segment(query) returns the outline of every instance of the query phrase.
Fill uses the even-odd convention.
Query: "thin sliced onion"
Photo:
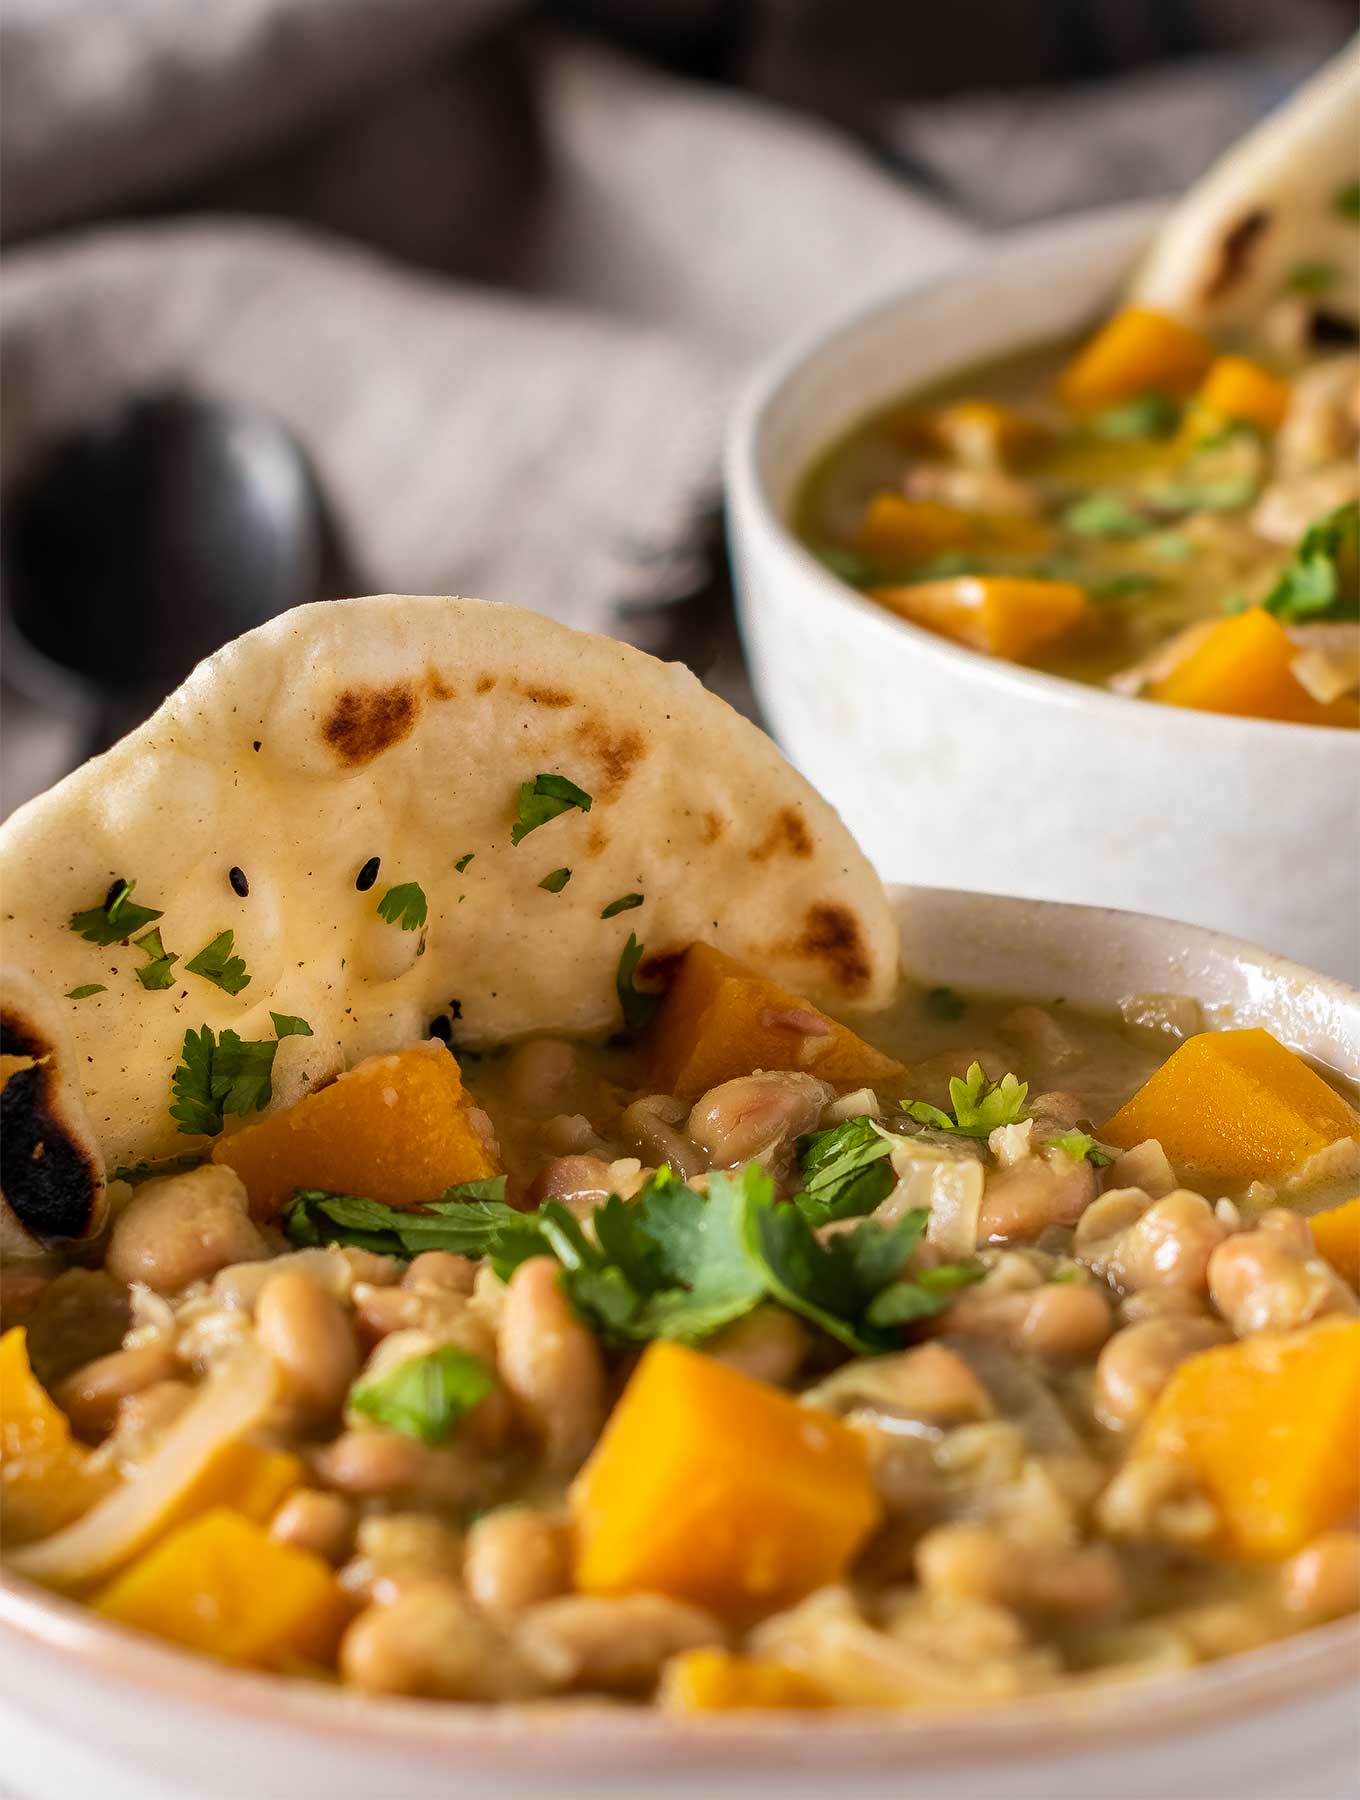
[[[136,1476],[114,1491],[77,1521],[45,1539],[12,1552],[7,1560],[10,1568],[29,1579],[64,1588],[76,1588],[97,1581],[134,1556],[149,1541],[221,1449],[258,1425],[274,1401],[278,1380],[273,1362],[257,1347],[249,1343],[218,1366]]]
[[[892,1145],[891,1163],[898,1182],[892,1194],[874,1211],[877,1218],[887,1223],[918,1207],[928,1208],[930,1216],[926,1232],[927,1241],[948,1261],[971,1258],[977,1247],[980,1210],[985,1182],[985,1169],[978,1154],[879,1131]]]

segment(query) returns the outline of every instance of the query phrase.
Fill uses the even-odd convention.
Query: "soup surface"
[[[892,1012],[848,1027],[701,944],[637,1039],[600,1046],[541,1036],[480,1057],[436,1039],[367,1061],[293,1105],[222,1135],[204,1163],[127,1171],[101,1267],[7,1266],[0,1356],[6,1557],[18,1572],[84,1598],[106,1618],[237,1664],[455,1702],[586,1696],[693,1712],[746,1707],[959,1706],[1194,1666],[1337,1616],[1360,1604],[1356,1477],[1360,1462],[1360,1121],[1346,1094],[1262,1031],[1211,1031],[1192,1000],[1132,995],[1117,1017],[907,984]],[[658,1003],[632,994],[632,1024]]]
[[[796,504],[795,530],[830,568],[891,611],[973,648],[1085,682],[1205,710],[1334,725],[1360,724],[1360,592],[1357,588],[1360,359],[1276,332],[1248,345],[1215,347],[1185,326],[1130,308],[1081,349],[1051,347],[976,370],[895,404],[856,427],[812,468]]]

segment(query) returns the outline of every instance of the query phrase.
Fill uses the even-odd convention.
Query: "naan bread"
[[[273,1039],[270,1010],[306,1019],[314,1035],[286,1037],[276,1052],[272,1105],[281,1106],[365,1055],[425,1038],[435,1017],[450,1020],[455,1044],[484,1045],[538,1030],[603,1032],[620,1023],[615,971],[631,931],[647,946],[640,979],[702,936],[835,1010],[882,1004],[896,982],[897,931],[881,884],[836,816],[760,732],[679,667],[513,608],[474,600],[384,596],[303,607],[238,640],[201,665],[146,724],[0,827],[5,959],[60,1017],[67,1041],[52,1048],[54,1074],[77,1077],[96,1142],[109,1168],[195,1148],[168,1113],[186,1028],[232,1028],[244,1039]],[[135,903],[159,909],[163,947],[179,956],[170,988],[148,992],[136,979],[147,953],[128,943],[99,948],[69,928],[72,913],[100,905],[117,878],[135,881]],[[566,777],[593,797],[590,812],[573,808],[511,845],[520,785],[544,772]],[[184,965],[227,928],[250,981],[235,997]],[[389,887],[417,882],[429,901],[427,926],[405,931],[377,915]],[[9,1194],[20,1220],[40,1230],[29,1196]],[[632,892],[644,903],[607,920],[601,910]],[[373,886],[357,890],[358,872],[374,856],[382,862]],[[563,866],[572,877],[557,894],[538,884]],[[98,982],[105,991],[72,1001],[68,991]],[[244,874],[248,895],[234,891],[231,869]]]
[[[1360,242],[1354,217],[1346,215],[1340,197],[1360,176],[1360,42],[1353,43],[1287,103],[1225,155],[1169,216],[1132,288],[1134,300],[1205,328],[1255,319],[1269,302],[1286,292],[1291,274],[1307,266],[1336,271],[1317,299],[1328,312],[1354,321],[1360,311]]]

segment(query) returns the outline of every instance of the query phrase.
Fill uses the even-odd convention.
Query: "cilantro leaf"
[[[136,882],[119,878],[112,883],[102,904],[73,914],[68,921],[69,927],[87,941],[104,946],[126,941],[143,926],[163,916],[162,911],[132,902],[130,897]]]
[[[405,931],[416,930],[426,925],[428,910],[426,895],[419,883],[409,882],[390,887],[378,902],[377,912],[384,921],[398,926]]]
[[[154,927],[135,940],[135,946],[143,951],[147,959],[144,965],[135,971],[137,978],[143,987],[154,992],[171,986],[175,980],[174,965],[179,959],[177,954],[165,951],[159,927]]]
[[[1288,291],[1307,296],[1317,296],[1329,290],[1336,282],[1338,271],[1334,264],[1318,260],[1305,260],[1295,265],[1288,273],[1285,284]]]
[[[1352,181],[1345,186],[1334,195],[1333,208],[1338,216],[1355,221],[1360,221],[1360,181]]]
[[[105,983],[91,983],[80,985],[66,992],[65,997],[72,1000],[80,1000],[108,990]]]
[[[471,1352],[446,1344],[426,1354],[413,1357],[377,1375],[355,1383],[349,1390],[348,1407],[380,1424],[434,1447],[448,1442],[461,1419],[493,1390],[494,1382],[484,1363]]]
[[[185,1153],[153,1161],[141,1160],[134,1164],[118,1166],[111,1173],[111,1179],[124,1181],[132,1185],[138,1185],[146,1180],[186,1172],[201,1165],[204,1158],[196,1153]]]
[[[209,1025],[185,1031],[180,1063],[172,1078],[172,1092],[176,1102],[169,1111],[183,1134],[215,1135],[223,1129],[225,1115],[264,1109],[272,1097],[272,1070],[279,1039],[291,1035],[312,1035],[307,1022],[285,1015],[270,1014],[279,1036],[273,1041],[242,1040],[234,1030],[224,1029],[218,1038]]]
[[[517,822],[511,829],[511,845],[517,845],[530,833],[574,807],[588,814],[593,804],[591,796],[565,777],[542,773],[519,786],[517,805]]]
[[[1159,390],[1149,390],[1126,402],[1109,408],[1097,414],[1092,422],[1092,428],[1098,437],[1111,441],[1127,441],[1168,436],[1176,429],[1180,415],[1179,406],[1171,396]]]
[[[795,1196],[795,1204],[812,1225],[819,1226],[830,1221],[870,1213],[892,1190],[896,1179],[889,1161],[892,1146],[865,1115],[801,1138],[797,1146],[804,1180],[804,1190]]]
[[[663,1000],[664,995],[637,989],[633,979],[646,947],[631,932],[620,956],[616,974],[616,987],[626,1030],[633,1034],[639,1033],[651,1023]]]
[[[903,1109],[915,1122],[956,1135],[985,1140],[994,1129],[1019,1121],[1025,1117],[1024,1106],[1029,1084],[1019,1082],[1014,1074],[1008,1072],[999,1083],[989,1083],[980,1064],[974,1061],[964,1078],[951,1077],[949,1088],[953,1116],[925,1102],[905,1102]]]
[[[1136,511],[1119,495],[1111,491],[1097,490],[1081,498],[1066,509],[1060,520],[1066,529],[1080,536],[1115,538],[1139,536],[1150,530],[1151,526],[1147,517]]]
[[[228,928],[219,934],[185,964],[186,971],[200,976],[216,985],[231,996],[238,993],[251,982],[242,958],[233,955],[234,931]]]
[[[980,1264],[955,1263],[922,1270],[912,1279],[895,1282],[879,1291],[867,1308],[866,1319],[873,1327],[901,1326],[936,1316],[948,1308],[961,1288],[981,1279],[986,1272]]]
[[[554,894],[560,893],[571,878],[572,870],[568,867],[562,867],[549,872],[538,884],[539,888]]]
[[[1286,622],[1360,619],[1360,502],[1350,501],[1317,520],[1306,531],[1293,558],[1262,603],[1265,609]]]
[[[926,991],[923,1001],[926,1012],[939,1020],[951,1022],[961,1018],[966,1010],[967,1002],[949,986],[939,986]]]
[[[1047,1140],[1048,1147],[1060,1149],[1075,1161],[1087,1160],[1095,1167],[1109,1166],[1114,1157],[1090,1134],[1078,1130],[1074,1130]]]
[[[453,865],[455,872],[461,873],[465,871],[470,864],[474,859],[475,853],[466,853],[457,859]]]
[[[627,911],[642,906],[644,902],[644,896],[639,893],[629,893],[608,904],[602,911],[600,915],[601,919],[608,919]]]

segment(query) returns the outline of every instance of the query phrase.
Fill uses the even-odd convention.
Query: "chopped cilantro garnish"
[[[896,1179],[890,1164],[891,1142],[876,1130],[868,1117],[860,1116],[798,1140],[799,1160],[804,1179],[803,1191],[795,1196],[796,1206],[815,1227],[833,1220],[869,1214],[892,1190]]]
[[[823,1244],[797,1207],[776,1204],[774,1182],[754,1163],[739,1171],[715,1171],[702,1194],[662,1167],[632,1203],[613,1195],[594,1211],[588,1228],[557,1200],[526,1214],[503,1204],[503,1180],[454,1189],[421,1211],[398,1210],[354,1196],[299,1192],[284,1210],[283,1229],[294,1244],[342,1243],[410,1257],[435,1247],[489,1260],[502,1278],[530,1256],[552,1256],[560,1266],[563,1287],[574,1307],[594,1328],[616,1341],[641,1342],[660,1337],[699,1342],[767,1300],[794,1311],[859,1354],[889,1350],[899,1342],[895,1320],[876,1321],[869,1314],[883,1290],[924,1281],[937,1312],[967,1276],[903,1274],[928,1222],[925,1209],[915,1209],[890,1226],[866,1219]]]
[[[1150,504],[1163,511],[1185,513],[1200,511],[1230,511],[1251,503],[1259,490],[1259,481],[1256,475],[1241,473],[1210,480],[1162,481],[1147,488],[1146,496]]]
[[[938,552],[914,565],[912,572],[912,580],[950,579],[954,577],[986,573],[989,566],[988,560],[975,554],[957,550]]]
[[[1190,540],[1181,533],[1167,530],[1149,539],[1147,545],[1148,552],[1168,561],[1184,561],[1192,556],[1194,547]]]
[[[939,986],[927,990],[924,996],[925,1011],[933,1017],[950,1023],[962,1017],[967,1007],[967,1002],[949,986]]]
[[[593,804],[591,796],[564,776],[540,773],[534,780],[522,783],[518,791],[517,809],[518,819],[511,831],[511,845],[517,845],[530,833],[574,807],[588,814]]]
[[[1096,1167],[1108,1166],[1113,1160],[1113,1156],[1090,1134],[1078,1130],[1074,1130],[1046,1141],[1049,1146],[1061,1150],[1075,1161],[1086,1160]]]
[[[1334,211],[1343,218],[1360,221],[1360,181],[1352,181],[1337,192],[1333,203]]]
[[[1132,508],[1118,493],[1097,489],[1065,509],[1061,522],[1066,529],[1081,536],[1118,538],[1142,535],[1150,529],[1149,519]]]
[[[464,853],[453,865],[455,872],[463,873],[474,859],[475,853]]]
[[[1314,522],[1303,536],[1293,558],[1263,602],[1266,609],[1285,621],[1345,620],[1360,617],[1360,502],[1350,501]]]
[[[1170,395],[1158,390],[1150,390],[1122,404],[1108,408],[1096,415],[1092,423],[1095,435],[1113,442],[1166,437],[1174,431],[1179,421],[1180,411],[1178,404]]]
[[[398,925],[404,931],[417,930],[426,924],[428,913],[427,900],[423,889],[418,883],[410,882],[390,887],[378,903],[377,911],[380,917],[390,924]]]
[[[981,1279],[986,1272],[980,1264],[954,1263],[921,1270],[914,1278],[897,1281],[880,1291],[868,1308],[867,1317],[870,1324],[879,1327],[901,1326],[936,1316],[950,1305],[960,1289]]]
[[[185,964],[186,971],[201,976],[232,996],[238,993],[251,982],[242,958],[233,955],[234,933],[230,928],[219,934]]]
[[[634,977],[646,947],[631,932],[620,956],[616,974],[616,987],[626,1030],[631,1033],[639,1033],[650,1024],[660,1006],[663,995],[640,990],[635,986]]]
[[[347,1407],[383,1425],[434,1447],[448,1442],[460,1420],[493,1390],[494,1381],[485,1364],[472,1353],[448,1344],[408,1359],[375,1376],[356,1382],[349,1390]]]
[[[142,1160],[132,1165],[117,1166],[111,1173],[111,1179],[124,1181],[132,1185],[138,1185],[146,1180],[186,1172],[201,1165],[204,1159],[198,1153],[186,1153],[154,1161]]]
[[[74,914],[69,919],[69,927],[86,940],[99,945],[106,946],[125,941],[144,926],[163,916],[162,910],[142,906],[129,899],[136,883],[120,878],[112,883],[102,904]]]
[[[91,983],[81,985],[67,991],[65,997],[72,1000],[80,1000],[108,990],[105,983]]]
[[[568,867],[562,867],[549,872],[538,884],[540,888],[555,894],[560,893],[571,878],[572,870]]]
[[[997,1128],[1017,1122],[1027,1116],[1023,1108],[1029,1087],[1009,1071],[999,1083],[988,1082],[980,1063],[974,1061],[964,1078],[952,1077],[949,1086],[953,1115],[922,1101],[905,1102],[903,1109],[915,1122],[958,1135],[984,1140]]]
[[[222,1130],[225,1114],[241,1114],[266,1107],[272,1096],[272,1069],[279,1039],[293,1035],[311,1036],[311,1028],[304,1019],[270,1012],[277,1036],[274,1041],[244,1040],[228,1027],[217,1038],[209,1025],[185,1031],[180,1062],[171,1081],[175,1103],[169,1110],[182,1133],[214,1135]]]
[[[159,927],[154,927],[135,940],[135,946],[143,951],[147,961],[135,971],[138,980],[145,989],[153,991],[163,990],[171,986],[175,979],[174,966],[179,960],[178,954],[165,951]]]
[[[1084,583],[1087,593],[1096,600],[1107,600],[1123,598],[1135,594],[1150,591],[1162,585],[1161,578],[1149,572],[1129,570],[1111,573],[1088,578]]]
[[[639,893],[628,893],[610,903],[603,909],[600,915],[601,919],[608,919],[627,911],[641,906],[644,902],[644,896]]]
[[[1291,269],[1286,280],[1287,291],[1306,296],[1317,296],[1332,288],[1339,272],[1334,264],[1321,261],[1302,261]]]

